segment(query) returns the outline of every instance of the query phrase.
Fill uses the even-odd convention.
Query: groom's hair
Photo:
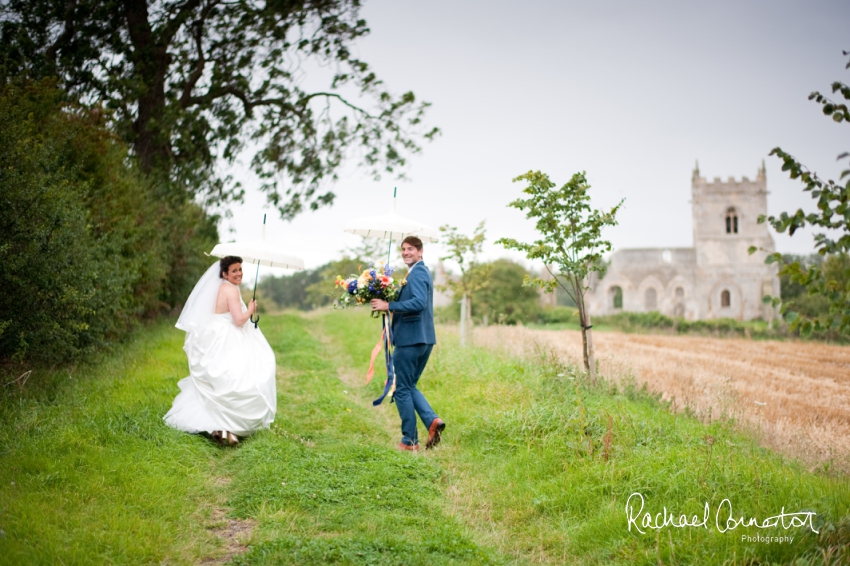
[[[423,242],[418,237],[414,236],[408,236],[402,241],[402,245],[406,243],[416,248],[417,250],[422,251],[423,247]]]
[[[223,274],[228,272],[231,265],[237,263],[242,263],[243,261],[241,257],[235,256],[226,256],[220,260],[220,272],[219,277],[223,279]]]

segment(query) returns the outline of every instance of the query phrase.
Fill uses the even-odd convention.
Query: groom
[[[417,413],[428,430],[427,450],[440,443],[442,433],[446,425],[435,413],[424,396],[417,388],[417,383],[424,369],[436,340],[433,319],[433,284],[429,270],[422,261],[423,249],[422,241],[414,236],[408,236],[401,244],[402,258],[409,268],[405,284],[402,288],[397,301],[388,302],[376,298],[370,302],[373,310],[395,313],[392,319],[392,340],[395,347],[393,357],[396,380],[394,398],[401,420],[402,440],[398,446],[399,450],[419,450],[416,417]]]

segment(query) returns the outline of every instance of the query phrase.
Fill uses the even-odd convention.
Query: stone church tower
[[[700,175],[697,165],[692,177],[693,248],[621,249],[612,254],[609,268],[603,279],[593,278],[587,298],[591,314],[610,314],[621,311],[646,312],[657,311],[668,316],[683,317],[689,320],[731,318],[738,320],[769,319],[774,315],[771,307],[761,303],[764,295],[778,296],[780,291],[776,265],[764,264],[765,256],[776,249],[766,224],[757,224],[758,216],[767,212],[766,172],[763,163],[754,181],[744,177],[739,181],[732,178],[725,182],[717,178],[710,182]],[[751,245],[763,250],[751,255],[747,252]]]

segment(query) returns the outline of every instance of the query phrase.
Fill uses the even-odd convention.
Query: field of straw
[[[594,332],[593,338],[600,375],[616,382],[633,377],[639,386],[645,382],[652,391],[659,392],[679,411],[689,408],[704,420],[731,417],[755,433],[762,444],[815,466],[824,465],[850,473],[850,347],[789,341],[760,341],[687,336],[628,334],[616,332]],[[474,329],[474,340],[477,345],[523,355],[540,348],[551,349],[556,355],[581,366],[581,333],[569,330],[557,331],[533,330],[520,327],[491,326]]]

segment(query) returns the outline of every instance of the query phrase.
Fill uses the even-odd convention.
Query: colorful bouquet
[[[356,305],[367,304],[373,299],[381,299],[389,302],[397,299],[401,289],[405,282],[397,283],[392,276],[394,268],[381,262],[376,266],[371,266],[359,275],[353,274],[347,279],[337,276],[335,285],[345,290],[334,302],[334,308],[346,308],[351,305],[353,299]],[[372,318],[380,317],[380,312],[372,311]]]

